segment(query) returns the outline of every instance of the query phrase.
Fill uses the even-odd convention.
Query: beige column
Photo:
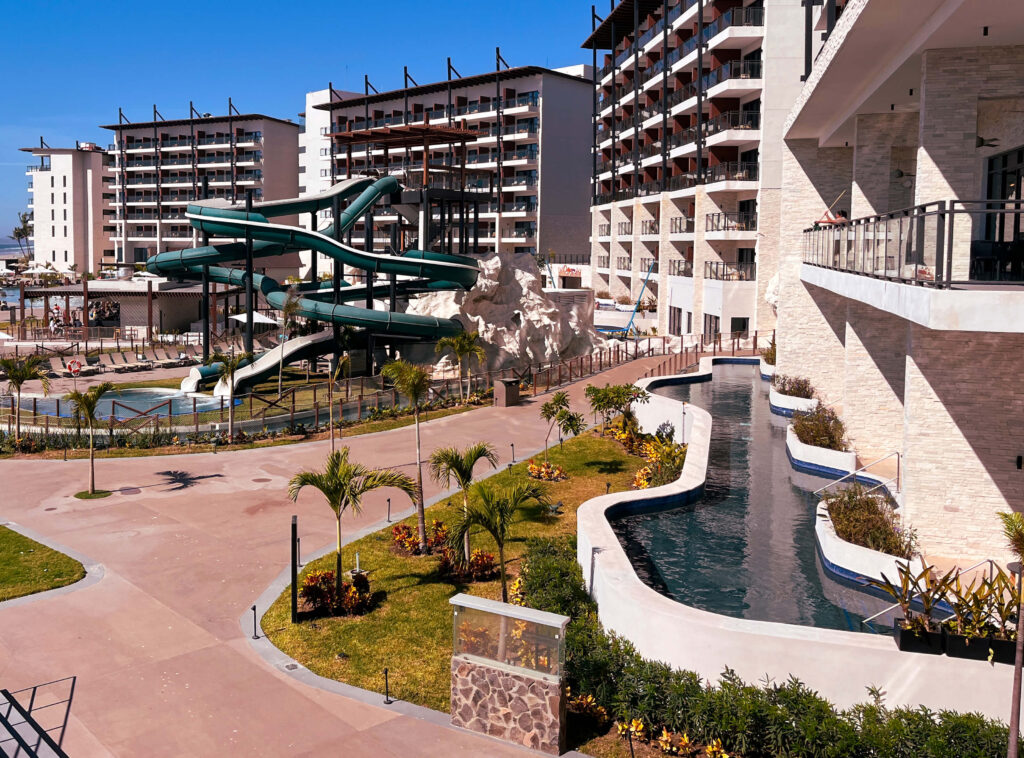
[[[857,115],[855,125],[855,145],[853,161],[853,179],[851,196],[840,201],[836,208],[848,210],[851,218],[882,214],[912,206],[914,198],[914,177],[916,166],[916,148],[918,140],[919,116],[917,112],[889,112],[891,113]]]

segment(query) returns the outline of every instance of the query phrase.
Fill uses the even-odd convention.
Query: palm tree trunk
[[[337,518],[337,546],[336,559],[335,582],[335,592],[336,602],[339,602],[341,597],[342,571],[342,549],[341,526],[341,510],[339,506]]]
[[[460,403],[465,403],[465,397],[463,383],[463,367],[461,359],[459,359],[458,372],[459,376],[458,380],[459,386],[459,393]]]
[[[334,395],[333,391],[334,387],[334,382],[332,377],[328,388],[329,424],[329,432],[331,452],[335,452],[335,435],[333,425],[333,415]]]
[[[15,438],[20,440],[20,427],[21,405],[20,401],[21,395],[21,389],[19,384],[16,388],[16,397],[15,420]]]
[[[233,439],[234,417],[234,396],[233,377],[228,378],[229,386],[229,410],[228,408],[229,437],[228,444],[231,444]]]
[[[464,553],[467,566],[469,564],[471,553],[469,530],[466,530],[464,537]],[[468,515],[468,493],[466,489],[463,489],[464,514]]]
[[[508,596],[505,567],[504,550],[503,543],[498,543],[500,573],[502,596],[502,602],[507,603],[508,601]]]
[[[89,430],[89,494],[95,494],[95,481],[94,458],[94,434],[93,425],[90,421]]]
[[[414,419],[416,446],[416,499],[418,527],[421,553],[426,555],[428,551],[426,540],[425,511],[423,493],[421,453],[421,444],[419,422],[419,409],[418,404],[414,399]]]
[[[278,400],[282,396],[283,390],[283,348],[281,351],[279,363],[278,391]],[[283,342],[282,344],[278,347],[283,347]]]

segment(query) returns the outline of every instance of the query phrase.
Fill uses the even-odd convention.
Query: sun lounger
[[[124,361],[125,365],[127,371],[137,371],[146,369],[149,366],[144,362],[139,361],[122,353],[120,356]]]

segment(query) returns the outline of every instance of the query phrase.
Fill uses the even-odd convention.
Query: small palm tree
[[[333,419],[334,395],[335,387],[341,376],[347,375],[350,367],[350,357],[346,355],[339,357],[331,374],[328,386],[329,424],[329,432],[331,444],[331,451],[335,452],[335,439]],[[343,419],[339,417],[339,433]]]
[[[1022,670],[1024,662],[1024,636],[1019,621],[1016,639],[1015,660],[1009,729],[1008,757],[1014,758],[1018,755],[1019,739],[1019,728],[1022,680]],[[1011,550],[1019,562],[1024,562],[1024,514],[1017,512],[1000,512],[998,515],[1002,523],[1004,535]],[[1018,611],[1017,618],[1022,619],[1021,615],[1024,605],[1022,605],[1020,572],[1024,569],[1018,565]]]
[[[294,319],[297,313],[301,310],[299,302],[299,296],[293,287],[288,289],[287,293],[287,297],[281,308],[282,319],[284,323],[283,328],[288,330],[289,335],[294,332]],[[284,341],[279,347],[278,399],[283,395],[283,377]]]
[[[225,354],[219,352],[211,356],[208,364],[216,368],[219,380],[226,383],[229,395],[228,423],[229,441],[234,438],[234,410],[235,376],[238,370],[251,361],[252,354],[248,352]]]
[[[103,395],[115,389],[111,382],[103,382],[84,391],[74,391],[64,396],[66,401],[70,402],[76,422],[80,423],[84,421],[88,426],[89,434],[89,494],[95,494],[94,441],[94,431],[97,420],[96,411],[99,402]]]
[[[551,433],[558,422],[559,414],[569,413],[569,397],[567,391],[557,391],[552,395],[551,399],[543,403],[540,412],[542,419],[550,424],[545,439],[544,454],[546,463],[548,459],[548,452],[549,440]]]
[[[469,499],[468,490],[472,483],[475,465],[482,460],[486,460],[493,468],[497,467],[498,460],[494,446],[485,442],[478,442],[463,450],[453,447],[437,449],[430,456],[430,473],[433,480],[445,488],[451,488],[453,481],[462,493],[464,515],[469,509]],[[470,556],[469,531],[464,535],[464,558],[468,563]]]
[[[426,538],[425,516],[422,475],[422,462],[419,408],[426,397],[430,388],[430,375],[424,367],[402,360],[398,360],[385,365],[381,370],[381,375],[395,387],[400,394],[405,396],[413,407],[416,448],[416,489],[415,502],[417,510],[418,532],[421,554],[427,554],[429,550]]]
[[[23,385],[27,382],[36,380],[40,381],[45,396],[51,387],[41,356],[32,355],[23,359],[13,358],[0,358],[0,370],[7,374],[8,382],[8,391],[16,395],[15,418],[15,437],[20,439],[21,394]]]
[[[481,365],[486,358],[486,354],[480,342],[479,331],[463,332],[442,338],[436,343],[436,353],[451,352],[457,360],[459,376],[459,388],[460,400],[466,400],[463,391],[463,364],[465,360],[471,383],[471,363],[474,356]]]
[[[349,461],[349,449],[343,446],[340,451],[331,452],[327,459],[326,468],[322,471],[300,471],[289,480],[288,493],[292,500],[296,501],[301,490],[308,486],[320,491],[335,514],[337,527],[337,548],[335,574],[336,598],[341,596],[342,558],[342,544],[341,519],[344,512],[350,509],[356,514],[361,513],[363,496],[374,490],[387,487],[394,487],[413,497],[414,483],[408,476],[394,469],[376,469]]]
[[[22,256],[26,256],[26,250],[23,244],[32,238],[32,214],[28,212],[18,212],[18,224],[13,230],[9,238],[18,243]],[[31,253],[31,249],[27,252]]]
[[[488,533],[495,542],[498,552],[503,602],[508,602],[508,596],[505,563],[505,546],[509,538],[512,526],[518,513],[531,503],[544,507],[549,505],[546,490],[538,483],[519,481],[498,489],[479,483],[474,488],[478,501],[468,508],[467,512],[458,516],[448,538],[451,548],[457,550],[473,527],[481,528]]]

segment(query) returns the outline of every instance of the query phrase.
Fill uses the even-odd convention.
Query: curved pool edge
[[[605,494],[587,501],[577,511],[577,556],[588,590],[598,605],[598,617],[605,628],[629,640],[644,657],[697,673],[715,682],[727,666],[750,683],[769,677],[778,682],[794,676],[842,708],[867,700],[867,686],[878,686],[887,693],[886,704],[976,711],[1005,720],[1005,694],[1012,678],[1010,667],[990,667],[984,662],[900,653],[891,637],[730,617],[688,606],[664,596],[641,581],[611,527],[608,515],[684,505],[704,492],[713,417],[704,409],[652,393],[652,400],[642,409],[663,408],[684,419],[688,448],[681,476],[674,482],[654,489]],[[703,358],[696,373],[641,380],[635,385],[648,390],[667,385],[710,380],[715,363],[747,363],[757,366],[757,360]],[[650,431],[654,411],[637,414],[643,430]]]

